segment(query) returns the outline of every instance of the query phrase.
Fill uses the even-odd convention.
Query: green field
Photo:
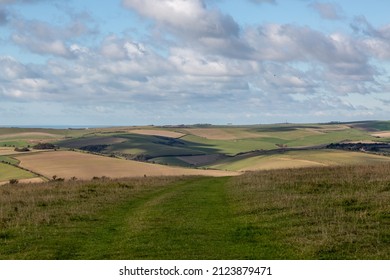
[[[2,163],[6,163],[14,165],[18,165],[19,163],[19,161],[9,156],[1,156],[0,154],[0,162]]]
[[[37,177],[35,174],[29,172],[13,166],[8,164],[0,163],[0,182],[5,181],[7,181],[13,179],[27,179]]]
[[[98,180],[87,182],[52,182],[33,185],[5,186],[0,187],[0,259],[204,259],[390,259],[390,205],[389,164],[369,166],[349,166],[253,172],[237,177],[214,178],[202,177],[165,177],[119,180]]]
[[[370,154],[366,153],[335,150],[326,149],[326,150],[321,149],[321,150],[286,151],[276,151],[273,153],[269,153],[262,155],[251,154],[228,158],[209,166],[209,167],[224,170],[232,170],[236,171],[243,170],[258,170],[277,169],[302,167],[317,166],[330,166],[347,165],[370,164],[390,162],[390,157]]]
[[[101,128],[87,129],[50,129],[0,128],[0,145],[23,147],[32,147],[38,142],[46,142],[53,143],[64,149],[80,149],[84,151],[107,156],[174,166],[197,168],[209,168],[225,170],[258,170],[280,168],[295,168],[311,166],[369,163],[380,161],[387,161],[388,157],[378,158],[377,154],[342,151],[335,152],[325,149],[326,145],[333,143],[358,142],[373,142],[388,143],[387,130],[390,122],[368,121],[366,122],[315,124],[288,124],[233,126],[223,126],[201,125],[158,127],[154,126]],[[8,157],[6,161],[17,165],[14,159]],[[376,133],[384,131],[380,136],[372,136]],[[291,150],[286,153],[285,149]],[[302,151],[296,149],[307,149]]]
[[[103,134],[96,131],[83,137],[75,137],[57,142],[61,147],[72,148],[81,148],[98,143],[107,145],[98,149],[99,153],[133,157],[140,156],[144,159],[164,164],[186,166],[178,157],[183,156],[195,155],[218,154],[226,156],[232,156],[257,150],[271,150],[276,149],[282,145],[288,148],[317,146],[344,141],[372,141],[376,139],[366,130],[342,124],[282,124],[278,125],[265,125],[243,126],[214,126],[204,127],[191,126],[184,128],[141,127],[149,132],[153,131],[160,132],[164,131],[168,132],[173,131],[185,134],[178,139],[154,135],[143,135],[107,129]],[[116,138],[125,140],[119,143],[109,142]]]

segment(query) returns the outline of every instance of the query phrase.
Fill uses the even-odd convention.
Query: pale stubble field
[[[114,178],[134,177],[153,176],[167,176],[194,175],[213,176],[217,177],[224,176],[230,176],[239,175],[239,172],[231,172],[216,170],[201,170],[166,166],[148,163],[126,160],[71,151],[54,151],[50,152],[46,152],[20,155],[15,157],[20,161],[20,166],[27,169],[43,175],[48,178],[55,176],[66,179],[74,178],[87,180],[96,177],[100,177],[104,176]]]

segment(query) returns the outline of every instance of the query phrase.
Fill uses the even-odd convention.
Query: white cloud
[[[355,17],[350,26],[356,34],[361,36],[360,45],[365,52],[369,55],[371,55],[379,59],[383,59],[388,60],[390,59],[390,51],[389,53],[390,45],[390,24],[382,26],[377,28],[370,24],[364,16]]]
[[[0,26],[5,25],[7,24],[9,20],[9,16],[8,11],[0,7]]]
[[[271,4],[275,4],[278,2],[275,0],[249,0],[250,2],[258,4],[268,3]]]
[[[314,2],[309,4],[309,7],[313,9],[317,12],[318,12],[321,17],[328,20],[340,20],[344,18],[344,12],[340,5],[336,3],[330,3]]]
[[[19,35],[13,35],[12,38],[13,42],[20,46],[24,47],[35,53],[42,54],[49,54],[66,57],[70,57],[71,53],[69,49],[63,41],[59,40],[41,41],[35,40],[29,36]]]
[[[203,1],[199,0],[123,0],[124,6],[134,10],[140,14],[155,21],[158,28],[168,31],[182,39],[185,39],[189,45],[204,43],[208,46],[206,41],[218,41],[218,48],[220,51],[220,43],[224,44],[225,49],[235,45],[240,32],[240,27],[231,16],[222,14],[220,11],[208,9]]]
[[[85,21],[73,18],[66,23],[58,24],[15,16],[8,23],[11,43],[20,46],[25,53],[31,52],[46,59],[39,62],[23,63],[12,57],[0,57],[0,96],[3,102],[25,102],[31,100],[61,104],[69,109],[76,107],[75,114],[80,114],[86,109],[91,118],[99,113],[116,113],[122,117],[130,117],[151,121],[155,119],[174,121],[179,114],[190,120],[219,120],[250,117],[254,119],[271,118],[299,118],[304,115],[320,112],[324,119],[342,112],[345,116],[360,109],[347,103],[352,94],[363,96],[387,91],[384,84],[377,81],[379,75],[384,82],[386,73],[375,60],[390,59],[390,26],[374,27],[364,18],[355,18],[351,25],[353,32],[326,33],[306,25],[273,23],[248,26],[240,26],[231,16],[224,14],[216,6],[209,7],[202,0],[146,0],[123,0],[124,7],[135,11],[153,25],[140,36],[135,28],[96,35],[96,30]],[[164,40],[160,46],[155,36],[161,36]],[[276,3],[276,1],[253,1],[259,3]],[[371,112],[372,106],[367,105],[365,112]],[[377,102],[385,108],[386,102]],[[92,37],[91,41],[84,39]]]

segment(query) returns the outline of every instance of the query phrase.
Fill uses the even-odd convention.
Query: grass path
[[[0,258],[33,259],[223,259],[250,258],[250,255],[246,256],[245,249],[235,236],[239,226],[232,212],[228,199],[226,186],[230,178],[194,177],[174,182],[151,190],[136,192],[129,198],[117,204],[107,204],[98,206],[93,214],[89,209],[85,214],[80,209],[78,214],[73,213],[70,217],[64,217],[71,222],[63,222],[39,226],[39,228],[26,227],[22,236],[18,237],[20,233],[3,233],[2,238],[5,246],[0,251]],[[89,187],[86,191],[93,196],[94,192],[93,187]],[[73,205],[67,205],[69,210]]]
[[[207,257],[213,259],[222,259],[232,257],[234,253],[235,241],[230,234],[235,226],[226,197],[226,182],[228,178],[200,178],[178,183],[166,189],[160,190],[135,201],[130,201],[115,209],[104,217],[106,222],[93,236],[89,236],[88,241],[80,252],[80,258],[108,259],[203,259]],[[234,256],[243,257],[241,253]],[[91,257],[91,251],[95,252]],[[209,244],[213,244],[212,249]],[[82,254],[87,251],[87,255]]]

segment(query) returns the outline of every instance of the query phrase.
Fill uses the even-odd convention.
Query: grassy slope
[[[360,130],[354,129],[346,129],[348,130],[337,131],[333,131],[322,134],[310,136],[306,137],[302,139],[298,139],[287,142],[288,146],[294,147],[299,146],[306,146],[333,143],[347,140],[350,141],[355,141],[374,140],[375,138],[371,136],[366,132]]]
[[[311,146],[325,144],[347,140],[353,141],[366,140],[371,140],[375,139],[366,132],[356,129],[333,130],[318,132],[309,131],[305,128],[287,129],[288,127],[274,128],[265,129],[255,128],[248,130],[254,133],[258,132],[261,133],[258,138],[239,139],[231,140],[212,140],[192,135],[185,136],[183,139],[193,142],[201,143],[209,146],[222,153],[232,155],[243,152],[262,149],[268,150],[277,148],[276,144],[284,144],[290,147]]]
[[[298,172],[290,170],[255,173],[251,176],[246,176],[235,178],[233,195],[236,200],[241,218],[245,217],[254,242],[268,242],[288,245],[290,251],[287,258],[330,259],[389,259],[390,232],[388,226],[390,225],[389,206],[390,195],[389,178],[389,164],[380,167],[376,166],[342,167],[333,168],[303,169]],[[272,250],[269,256],[273,258]]]
[[[256,170],[275,169],[290,168],[329,165],[329,166],[340,165],[371,164],[385,162],[389,162],[390,158],[388,157],[358,152],[353,152],[337,150],[310,150],[306,151],[290,151],[283,153],[277,153],[268,155],[252,156],[244,156],[233,158],[228,158],[218,163],[212,165],[209,167],[224,170],[232,170],[236,171],[241,170]]]
[[[390,164],[372,167],[364,166],[274,171],[251,173],[233,178],[149,178],[117,181],[71,182],[64,184],[43,184],[36,186],[1,187],[0,236],[0,259],[390,259],[390,184]]]
[[[238,153],[243,152],[260,149],[272,149],[276,148],[275,143],[280,142],[280,139],[270,140],[267,138],[263,139],[259,138],[253,139],[247,139],[225,140],[212,140],[192,135],[189,135],[182,138],[183,139],[195,143],[199,143],[199,145],[205,145],[211,148],[216,152],[225,154],[230,155],[234,155]]]

